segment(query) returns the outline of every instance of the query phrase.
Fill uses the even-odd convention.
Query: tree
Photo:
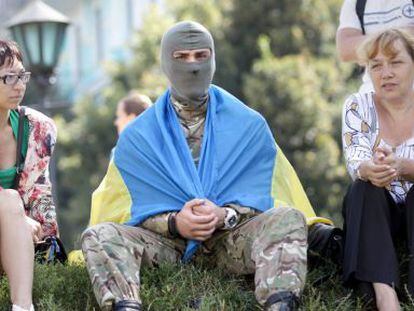
[[[108,163],[111,149],[116,141],[116,131],[113,125],[114,113],[117,102],[124,93],[122,87],[114,85],[104,92],[101,99],[95,98],[85,98],[74,106],[71,116],[66,120],[62,117],[55,118],[59,131],[58,145],[56,149],[56,153],[58,160],[58,195],[60,204],[58,212],[61,235],[67,246],[70,250],[82,231],[86,227],[89,218],[91,193],[97,186],[102,178]]]
[[[341,0],[267,0],[256,1],[242,0],[233,0],[231,8],[228,13],[230,17],[229,25],[225,29],[225,44],[231,48],[225,49],[231,54],[227,58],[226,69],[218,73],[217,79],[230,91],[242,98],[244,97],[241,86],[244,76],[249,73],[254,60],[260,57],[260,52],[257,40],[262,35],[268,36],[271,53],[278,57],[286,55],[306,53],[317,56],[334,56],[334,48],[333,43]]]
[[[259,41],[262,56],[254,62],[251,73],[245,76],[243,92],[246,97],[246,101],[255,109],[261,112],[266,118],[278,143],[298,173],[308,195],[315,208],[326,215],[339,219],[338,210],[344,191],[345,171],[342,161],[340,142],[335,140],[335,133],[339,123],[333,123],[340,111],[341,99],[345,91],[346,83],[337,65],[331,58],[315,58],[301,54],[276,57],[272,54],[268,37],[261,37]]]

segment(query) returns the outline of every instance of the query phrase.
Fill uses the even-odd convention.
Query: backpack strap
[[[24,121],[25,113],[25,109],[26,108],[22,107],[18,110],[19,114],[19,118],[18,131],[17,138],[16,159],[16,175],[14,183],[14,189],[16,189],[17,190],[21,174],[23,170],[24,164],[24,159],[22,153],[23,135]]]
[[[365,35],[364,20],[364,14],[367,0],[357,0],[356,5],[356,13],[360,22],[361,29],[363,34]],[[413,5],[414,7],[414,0],[412,0]]]
[[[363,34],[365,35],[364,20],[364,15],[366,3],[367,0],[357,0],[356,5],[356,13],[360,22],[361,29]],[[414,2],[414,0],[413,0],[413,4]]]

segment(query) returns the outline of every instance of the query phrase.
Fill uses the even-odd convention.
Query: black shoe
[[[113,310],[116,311],[141,311],[141,304],[138,302],[134,300],[123,300],[114,304]]]
[[[202,296],[197,298],[193,298],[189,300],[188,304],[187,304],[190,309],[196,310],[200,310],[203,300]]]
[[[293,311],[297,310],[298,301],[298,297],[295,296],[292,292],[288,291],[284,291],[282,292],[276,293],[270,296],[267,300],[265,304],[265,310],[271,310],[272,306],[276,305],[279,307],[279,311]]]
[[[340,266],[342,265],[343,249],[343,232],[341,229],[328,225],[321,223],[317,223],[309,227],[308,234],[308,246],[309,254],[317,254],[322,257],[329,259],[337,265]]]

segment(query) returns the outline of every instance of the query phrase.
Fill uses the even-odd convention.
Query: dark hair
[[[16,59],[21,62],[23,61],[22,54],[18,46],[15,42],[11,41],[4,40],[0,40],[0,67],[4,66],[5,65],[9,66],[13,64]]]
[[[149,97],[145,95],[137,93],[138,92],[132,92],[127,96],[125,97],[120,101],[123,105],[123,109],[127,115],[133,114],[137,116],[139,115],[152,105],[152,103]]]

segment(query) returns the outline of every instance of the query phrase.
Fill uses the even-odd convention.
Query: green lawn
[[[142,269],[142,289],[141,293],[144,304],[145,310],[193,310],[190,305],[199,304],[199,310],[261,310],[254,298],[252,277],[238,277],[230,276],[216,269],[210,270],[204,265],[196,267],[192,265],[165,265],[155,269]],[[91,288],[85,266],[45,266],[37,265],[35,270],[34,293],[34,299],[37,310],[57,311],[68,310],[98,310]],[[325,263],[314,269],[308,275],[308,281],[301,302],[300,310],[313,310],[317,311],[326,310],[364,310],[360,303],[353,299],[350,292],[342,287],[339,276],[333,273],[334,268],[330,263]],[[0,282],[0,310],[8,310],[9,297],[7,280],[4,276]],[[403,310],[414,310],[414,303],[411,307],[405,304]]]

